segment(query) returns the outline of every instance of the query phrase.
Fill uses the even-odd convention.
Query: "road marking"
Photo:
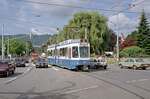
[[[96,85],[94,86],[93,86],[85,88],[72,90],[65,92],[63,93],[65,94],[69,94],[78,92],[91,89],[97,88],[100,87]]]
[[[140,79],[137,81],[146,81],[150,79],[148,79]]]
[[[31,70],[32,68],[33,67],[29,67],[24,73],[24,74]]]
[[[149,80],[150,79],[138,79],[140,80],[136,80],[126,81],[126,83],[130,83],[141,82]]]
[[[11,79],[6,81],[5,83],[8,84],[12,82],[13,81],[14,81],[19,78],[23,75],[24,75],[32,69],[34,67],[31,67],[27,68],[27,69],[22,75],[12,78]]]
[[[57,71],[60,70],[54,67],[51,67],[55,70]]]
[[[15,77],[5,82],[6,83],[8,84],[9,83],[17,79],[19,77]]]

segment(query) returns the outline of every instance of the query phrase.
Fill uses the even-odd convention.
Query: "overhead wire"
[[[49,3],[41,2],[37,1],[23,0],[15,0],[21,2],[35,4],[43,5],[47,5],[51,6],[49,5],[54,6],[64,7],[73,8],[83,9],[94,10],[100,10],[110,12],[118,12],[118,10],[107,9],[99,8],[93,8],[78,6],[71,5],[63,4]],[[139,13],[141,12],[128,11],[124,11],[124,13]]]

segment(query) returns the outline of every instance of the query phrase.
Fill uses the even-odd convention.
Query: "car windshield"
[[[80,47],[80,57],[83,58],[88,58],[89,56],[88,47]]]
[[[8,62],[0,62],[0,65],[4,65],[8,64]]]
[[[144,62],[144,60],[142,59],[135,59],[136,62]]]

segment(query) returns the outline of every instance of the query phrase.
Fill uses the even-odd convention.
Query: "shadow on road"
[[[14,73],[13,75],[11,74],[7,77],[4,76],[6,75],[0,75],[0,78],[13,78],[23,74],[24,73]]]
[[[75,86],[76,86],[76,84],[72,82],[68,82],[66,83],[70,83],[70,85],[63,88],[52,90],[50,90],[42,92],[36,92],[36,87],[34,87],[25,92],[20,92],[22,91],[18,92],[17,91],[11,92],[0,92],[0,96],[1,96],[7,99],[7,96],[10,95],[17,95],[16,99],[78,99],[79,96],[73,95],[71,93],[69,94],[64,93],[70,90]]]

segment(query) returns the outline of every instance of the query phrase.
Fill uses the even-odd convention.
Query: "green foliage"
[[[29,55],[31,55],[29,54],[33,51],[33,47],[31,41],[27,41],[25,42],[26,54]]]
[[[97,54],[101,54],[107,49],[109,44],[108,45],[110,38],[110,34],[107,27],[107,20],[105,16],[101,15],[100,16],[98,12],[79,12],[81,13],[76,13],[66,26],[64,26],[63,30],[58,34],[52,42],[52,43],[56,43],[69,39],[81,39],[85,38],[85,31],[87,28],[87,39],[89,40],[91,48],[90,49],[91,52]]]
[[[109,60],[108,59],[107,64],[114,64],[117,63],[113,60]]]
[[[137,42],[137,46],[141,47],[142,48],[148,47],[145,45],[147,45],[147,41],[148,39],[146,38],[150,38],[147,36],[150,36],[150,33],[149,24],[146,17],[145,12],[143,11],[141,16],[140,21],[138,28]]]
[[[137,46],[133,46],[126,48],[121,51],[120,53],[120,57],[140,57],[145,56],[145,51],[141,48]]]
[[[135,40],[137,40],[138,31],[137,33],[137,31],[133,31],[132,33],[127,36],[127,38]]]
[[[20,40],[15,39],[15,40],[10,41],[10,54],[15,55],[24,55],[25,51],[26,51],[25,44],[25,43]]]
[[[46,34],[42,35],[32,35],[32,37],[30,40],[30,35],[26,34],[16,34],[18,35],[6,35],[3,37],[8,38],[8,36],[9,36],[10,39],[16,38],[24,42],[29,41],[31,41],[33,46],[40,46],[47,41],[47,40],[52,39],[56,36],[54,35],[50,35]],[[1,36],[0,34],[0,38],[1,40]]]

